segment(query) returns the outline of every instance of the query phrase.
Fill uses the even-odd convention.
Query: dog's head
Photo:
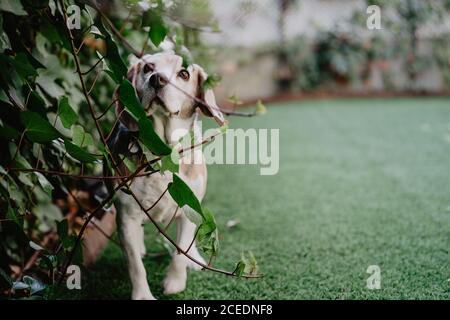
[[[181,57],[172,53],[158,53],[151,55],[146,55],[132,63],[127,76],[128,80],[132,83],[140,100],[148,115],[150,115],[159,108],[168,116],[177,116],[183,118],[190,118],[194,113],[197,107],[207,116],[214,118],[219,125],[223,125],[225,121],[224,117],[216,103],[214,94],[211,89],[203,90],[203,83],[207,79],[207,75],[201,66],[194,64],[186,68],[183,67],[183,61]],[[125,112],[122,104],[117,99],[116,106],[116,112],[120,118],[121,122],[132,131],[137,131],[137,124],[130,115]]]

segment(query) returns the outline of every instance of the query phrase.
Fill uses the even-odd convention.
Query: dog
[[[183,58],[171,52],[164,52],[141,57],[133,62],[126,76],[135,89],[139,99],[160,138],[170,146],[176,146],[180,139],[191,130],[198,131],[198,117],[200,112],[209,117],[213,117],[220,126],[225,123],[224,116],[218,107],[212,90],[202,88],[208,76],[201,67],[195,64],[183,68]],[[148,285],[146,272],[142,259],[146,252],[143,225],[148,219],[139,206],[130,195],[119,190],[118,197],[120,205],[117,209],[117,223],[121,242],[127,262],[132,288],[131,299],[149,300],[155,299]],[[167,224],[173,219],[177,226],[176,244],[183,250],[187,250],[195,235],[196,225],[186,217],[187,206],[180,209],[167,191],[155,207],[149,213],[154,220]],[[187,163],[181,159],[179,165],[179,176],[189,186],[200,201],[205,196],[207,181],[207,171],[203,154],[200,148],[196,148],[190,152],[193,161]],[[139,198],[144,206],[148,207],[155,203],[172,180],[172,174],[167,171],[163,174],[158,173],[134,178],[130,188]],[[186,288],[187,268],[202,269],[184,255],[174,252],[163,283],[164,294],[174,294],[182,291]],[[125,127],[127,133],[123,136],[133,136],[138,130],[137,122],[124,110],[123,106],[117,98],[115,109],[121,125]],[[188,254],[200,262],[205,262],[194,243],[190,248]]]

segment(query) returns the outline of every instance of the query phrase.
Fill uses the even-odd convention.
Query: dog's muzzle
[[[167,85],[168,81],[166,77],[159,73],[155,73],[151,75],[149,79],[149,86],[156,90],[158,90],[162,88]]]

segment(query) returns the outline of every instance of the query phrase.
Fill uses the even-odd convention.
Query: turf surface
[[[231,127],[280,128],[280,172],[274,176],[259,176],[259,166],[231,165],[209,166],[209,184],[205,204],[215,212],[221,235],[221,252],[216,264],[231,271],[242,250],[251,250],[256,256],[265,278],[257,280],[240,280],[209,272],[189,272],[187,291],[169,298],[184,299],[450,299],[450,285],[449,235],[450,229],[450,101],[445,99],[415,99],[317,101],[283,104],[269,106],[267,116],[255,118],[231,118]],[[82,290],[58,293],[58,297],[78,299],[129,299],[131,290],[121,251],[111,243],[97,265],[83,273]],[[160,299],[166,299],[160,285],[170,258],[144,258],[153,295]],[[378,265],[381,269],[381,290],[366,289],[368,265]],[[159,251],[162,245],[155,245],[152,228],[147,228],[149,251]],[[227,229],[225,223],[232,218],[239,218],[241,222],[235,229]]]

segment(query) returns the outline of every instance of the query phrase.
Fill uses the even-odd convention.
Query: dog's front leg
[[[156,300],[152,294],[148,285],[145,268],[142,260],[143,240],[142,219],[137,216],[131,215],[125,212],[121,212],[119,227],[119,233],[124,251],[127,261],[129,274],[132,285],[132,300]]]
[[[163,282],[164,294],[173,294],[181,292],[186,288],[187,274],[187,267],[191,267],[200,271],[201,267],[185,256],[175,251],[173,255],[171,263],[168,268],[166,276]],[[196,229],[196,225],[193,223],[183,213],[176,219],[177,227],[177,244],[182,250],[187,250],[191,244],[194,238]],[[188,254],[201,263],[205,263],[204,259],[199,253],[194,242],[189,250]],[[186,208],[185,210],[190,210],[190,208]]]

